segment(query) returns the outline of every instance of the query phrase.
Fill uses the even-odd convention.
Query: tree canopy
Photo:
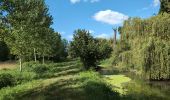
[[[98,67],[96,66],[98,61],[105,58],[109,57],[111,53],[112,49],[108,43],[106,43],[107,41],[103,39],[97,39],[92,36],[89,32],[89,31],[79,29],[77,30],[76,30],[73,37],[73,41],[71,43],[71,48],[76,56],[80,57],[80,58],[84,65],[85,69],[89,69],[91,67]]]

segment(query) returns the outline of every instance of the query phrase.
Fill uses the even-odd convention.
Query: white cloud
[[[100,11],[96,13],[93,17],[95,20],[101,22],[113,25],[119,24],[123,23],[123,21],[128,19],[128,16],[123,14],[122,13],[110,10],[106,10],[104,11]]]
[[[154,0],[153,3],[154,8],[155,7],[159,6],[160,2],[159,0]]]
[[[80,0],[71,0],[69,1],[73,4],[80,2]]]
[[[89,30],[89,33],[94,34],[95,33],[94,30]]]
[[[81,2],[88,2],[93,3],[101,1],[99,0],[70,0],[71,3],[74,4]]]
[[[100,34],[98,34],[94,37],[101,38],[109,38],[109,35],[104,33]]]

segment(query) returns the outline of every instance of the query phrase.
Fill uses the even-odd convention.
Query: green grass
[[[22,74],[16,71],[18,70],[4,70],[0,72],[5,73],[9,73],[13,75],[18,77],[19,75],[23,78],[24,82],[22,81],[15,86],[13,87],[4,87],[4,88],[0,90],[0,100],[57,100],[97,100],[102,100],[106,98],[106,99],[110,100],[114,98],[120,98],[118,93],[113,91],[112,90],[110,86],[105,83],[102,77],[99,73],[91,71],[83,71],[82,68],[82,64],[78,61],[71,61],[69,62],[58,63],[50,64],[45,65],[48,66],[49,70],[48,71],[47,77],[41,77],[37,78],[36,76],[37,74],[30,68],[22,68],[24,69],[22,73]],[[31,80],[26,80],[30,77],[33,77],[29,79]],[[49,73],[50,75],[49,77],[48,75]]]
[[[112,67],[113,66],[112,63],[112,59],[110,58],[108,59],[107,59],[100,61],[100,66],[101,66],[105,68]]]
[[[0,100],[149,100],[153,98],[155,99],[153,100],[166,100],[162,94],[160,94],[160,92],[150,88],[146,86],[143,89],[142,85],[137,83],[132,80],[124,75],[118,74],[113,76],[114,72],[109,73],[113,75],[102,75],[97,72],[91,71],[86,71],[82,70],[82,65],[79,60],[75,60],[77,61],[71,61],[59,63],[55,63],[45,64],[48,68],[47,72],[45,71],[46,74],[43,75],[43,77],[37,77],[37,73],[32,70],[33,69],[28,68],[24,68],[23,72],[21,74],[17,69],[11,70],[1,70],[0,73],[9,73],[15,76],[18,80],[19,82],[15,85],[17,86],[9,87],[5,87],[0,90]]]

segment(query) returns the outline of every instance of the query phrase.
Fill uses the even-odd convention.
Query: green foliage
[[[97,62],[102,59],[106,58],[111,55],[110,54],[112,50],[108,43],[107,44],[107,40],[101,39],[96,39],[91,36],[89,32],[85,30],[80,30],[80,29],[76,31],[75,32],[74,37],[72,42],[71,43],[70,47],[72,54],[74,54],[79,57],[80,57],[80,58],[84,65],[85,69],[89,69],[91,67],[96,67]]]
[[[59,61],[64,59],[68,56],[67,51],[68,41],[65,39],[61,39],[61,37],[59,33],[55,33],[59,35],[58,36],[57,41],[56,39],[53,43],[53,51],[52,56],[53,54],[52,59],[54,61]]]
[[[170,56],[170,49],[169,45],[170,45],[168,42],[164,41],[160,41],[160,40],[155,38],[151,38],[147,45],[146,49],[145,47],[144,55],[145,59],[144,62],[145,66],[144,68],[146,72],[149,72],[150,78],[151,79],[158,80],[169,79],[170,73],[169,67],[170,63],[169,64]]]
[[[34,88],[41,87],[42,88],[41,82],[43,81],[39,80],[35,80],[37,81],[33,80],[35,81],[30,81],[27,83],[25,83],[18,85],[14,87],[9,87],[1,89],[0,92],[1,92],[0,97],[1,100],[19,100],[17,98],[22,95],[24,95],[22,93],[26,92],[33,89]]]
[[[71,46],[73,46],[73,48],[76,53],[76,55],[80,57],[82,62],[83,62],[85,69],[89,69],[91,66],[95,66],[97,64],[95,64],[97,61],[97,57],[96,59],[97,53],[97,48],[96,43],[94,39],[90,34],[88,31],[84,30],[77,30],[74,35],[73,42],[72,41]]]
[[[113,64],[122,67],[126,69],[124,70],[136,70],[141,73],[145,74],[145,75],[147,79],[156,80],[165,80],[170,78],[169,73],[170,73],[169,68],[170,70],[169,62],[170,52],[169,54],[170,48],[169,50],[170,41],[169,43],[170,37],[170,30],[169,25],[170,15],[165,13],[160,15],[159,15],[149,18],[150,19],[130,18],[125,21],[123,27],[121,27],[121,39],[119,44],[118,42],[116,49],[114,50],[112,60],[113,58]]]
[[[14,77],[10,74],[6,73],[1,73],[0,76],[0,89],[4,87],[11,86],[13,86],[15,83]]]
[[[67,41],[63,40],[62,40],[61,36],[58,32],[54,32],[54,31],[50,26],[52,23],[52,16],[49,14],[47,5],[46,5],[44,0],[28,0],[30,1],[24,0],[15,0],[15,2],[12,0],[1,0],[0,3],[0,39],[1,41],[5,41],[8,45],[12,54],[17,56],[20,58],[21,64],[22,66],[22,61],[29,61],[33,59],[34,58],[35,62],[38,58],[42,59],[43,63],[48,58],[57,61],[60,59],[66,58],[67,54],[66,48],[67,46]],[[7,12],[4,14],[2,13]]]
[[[167,93],[164,93],[169,91],[161,91],[158,89],[159,85],[157,86],[153,85],[155,84],[158,84],[156,83],[149,83],[152,84],[152,86],[151,86],[147,84],[143,81],[139,80],[141,81],[132,81],[126,84],[124,84],[124,88],[128,89],[127,90],[125,97],[126,98],[130,98],[127,100],[131,99],[129,100],[148,100],[152,99],[157,100],[163,99],[164,100],[169,100],[169,95],[164,95]],[[165,85],[167,84],[162,84]]]
[[[46,68],[48,67],[44,65],[39,64],[41,65],[35,65],[37,66],[33,68],[33,71],[38,74],[41,75],[45,73],[50,69]]]
[[[170,0],[160,0],[161,4],[159,13],[170,13]]]
[[[105,39],[101,39],[103,38],[99,39],[101,38],[97,39],[99,38],[96,39],[97,43],[98,53],[98,58],[100,59],[104,59],[109,58],[112,51],[112,48],[110,44],[109,40]]]

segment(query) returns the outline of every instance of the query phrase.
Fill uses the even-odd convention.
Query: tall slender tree
[[[15,0],[15,2],[13,4],[14,9],[9,13],[7,17],[11,26],[11,29],[12,31],[10,35],[11,38],[7,40],[9,40],[8,44],[10,45],[12,53],[19,56],[20,62],[20,71],[22,71],[22,60],[23,60],[25,55],[32,55],[34,51],[35,58],[38,53],[39,54],[42,45],[40,45],[46,42],[42,41],[49,34],[45,34],[47,33],[52,22],[52,18],[48,13],[48,9],[45,4],[44,1],[45,0]],[[36,52],[37,54],[35,54]],[[36,58],[35,59],[36,61]]]

